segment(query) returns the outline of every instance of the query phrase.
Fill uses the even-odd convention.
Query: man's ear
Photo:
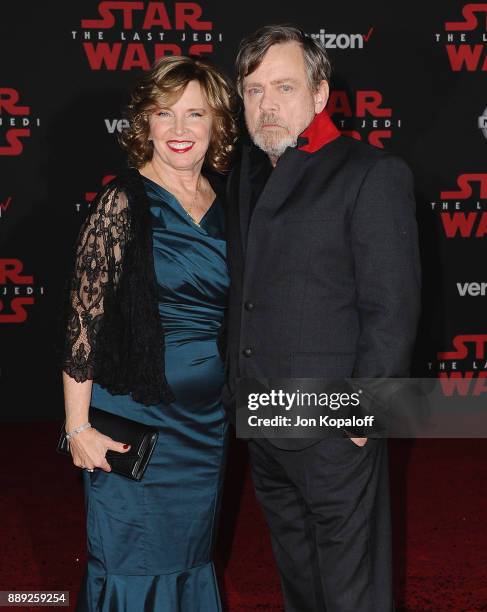
[[[329,85],[326,80],[322,80],[319,85],[314,95],[315,110],[315,114],[320,113],[325,107],[327,103],[329,96]]]

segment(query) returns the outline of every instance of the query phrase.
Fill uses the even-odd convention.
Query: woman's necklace
[[[184,205],[181,200],[180,204],[183,209],[187,215],[193,222],[195,224],[200,228],[200,223],[196,221],[192,213],[196,202],[200,187],[201,174],[199,174],[198,177],[195,192],[192,198],[192,200],[190,205],[187,209]],[[154,173],[157,177],[164,187],[165,186],[166,190],[172,193],[155,168],[153,164],[151,164],[152,169]]]

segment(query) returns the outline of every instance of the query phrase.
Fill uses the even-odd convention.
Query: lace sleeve
[[[82,226],[78,236],[74,269],[70,284],[67,303],[65,342],[62,369],[79,383],[94,378],[96,340],[104,312],[104,305],[107,293],[115,288],[120,277],[123,261],[123,257],[129,234],[130,225],[128,203],[126,194],[110,184],[96,199],[85,222]]]

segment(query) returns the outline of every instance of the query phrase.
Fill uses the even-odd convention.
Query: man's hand
[[[359,437],[361,438],[350,438],[357,446],[361,446],[361,447],[365,445],[368,439],[369,438],[363,437]]]

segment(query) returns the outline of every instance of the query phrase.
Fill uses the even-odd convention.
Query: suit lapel
[[[259,265],[259,259],[266,244],[266,235],[271,225],[272,219],[278,210],[285,204],[288,197],[293,191],[296,186],[300,183],[311,160],[308,155],[304,155],[295,149],[288,148],[278,161],[256,203],[254,212],[250,220],[247,239],[247,248],[245,260],[245,275],[247,279],[252,278]]]
[[[273,168],[267,155],[255,146],[247,147],[242,173],[243,178],[241,188],[241,224],[242,240],[245,250],[247,243],[249,229],[254,210],[260,203],[262,196],[267,184],[271,179],[275,171]]]
[[[300,181],[306,169],[309,160],[308,156],[303,156],[298,150],[289,147],[279,160],[276,166],[272,171],[255,204],[255,213],[252,217],[250,224],[252,232],[255,228],[252,221],[265,211],[270,216],[280,208],[294,188]]]

